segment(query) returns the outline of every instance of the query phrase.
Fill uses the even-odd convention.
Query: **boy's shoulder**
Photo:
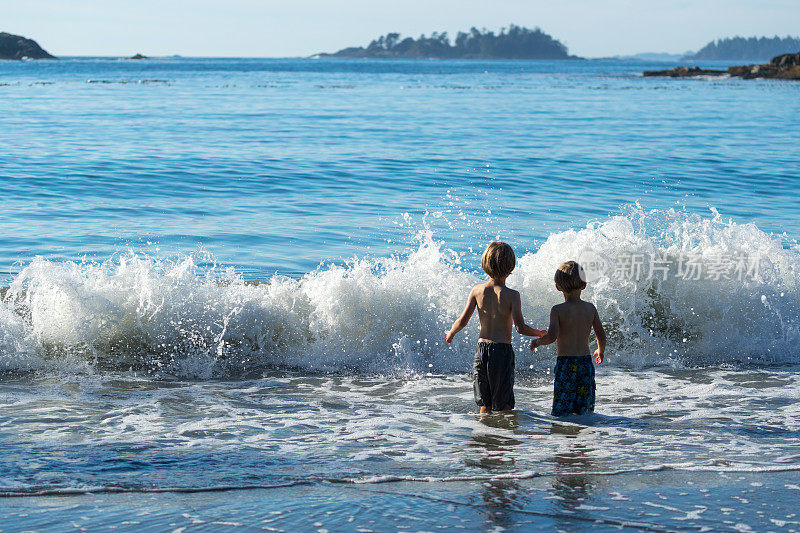
[[[509,302],[519,301],[521,297],[519,292],[506,286],[502,286],[500,290],[500,298],[502,301]]]
[[[520,294],[519,292],[506,286],[493,285],[491,280],[486,282],[475,285],[471,290],[471,292],[481,292],[485,291],[488,287],[499,287],[501,293],[512,295]]]
[[[473,294],[481,293],[484,291],[487,285],[486,283],[482,283],[473,286],[470,291],[470,294],[475,295]]]
[[[575,303],[565,302],[555,304],[551,309],[558,312],[566,311],[570,309],[574,309]],[[585,300],[580,300],[577,304],[593,312],[597,311],[594,304]]]
[[[516,290],[505,286],[502,288],[502,292],[512,296],[519,296],[520,292]]]
[[[472,287],[470,291],[469,295],[471,299],[476,298],[477,298],[484,293],[486,285],[485,283],[481,284],[478,284]]]
[[[506,301],[512,300],[520,298],[520,293],[517,291],[506,286],[493,285],[491,281],[489,281],[474,286],[471,290],[470,295],[473,297],[486,294],[487,290],[495,291],[499,287],[499,296],[501,300]]]

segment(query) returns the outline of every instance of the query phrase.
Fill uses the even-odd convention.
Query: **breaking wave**
[[[402,256],[354,260],[344,265],[325,265],[297,279],[277,275],[265,281],[248,281],[232,269],[201,267],[207,259],[198,253],[169,261],[127,252],[101,263],[56,262],[38,258],[22,268],[2,294],[0,309],[0,370],[85,369],[91,371],[136,369],[158,374],[203,378],[228,376],[271,368],[376,373],[461,372],[468,368],[478,329],[473,323],[449,346],[443,342],[444,333],[461,310],[470,287],[482,279],[474,269],[479,258],[457,254],[425,230],[413,252]],[[585,228],[552,234],[535,253],[524,255],[507,283],[521,291],[527,322],[544,328],[550,306],[560,301],[551,279],[556,266],[566,259],[600,258],[605,268],[594,272],[584,297],[596,303],[610,336],[608,364],[629,367],[799,364],[800,360],[800,251],[797,244],[749,225],[725,221],[715,212],[709,218],[673,210],[649,211],[635,207],[620,215],[588,224]],[[735,275],[735,263],[727,273],[686,277],[687,256],[700,265],[720,264],[720,258],[759,258],[743,277]],[[541,369],[551,366],[555,350],[546,348],[532,355],[519,340],[516,365]],[[643,258],[640,277],[625,276],[620,265],[630,267]],[[651,277],[646,273],[655,257],[664,268]]]

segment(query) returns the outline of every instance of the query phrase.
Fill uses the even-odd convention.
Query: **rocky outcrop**
[[[789,69],[795,67],[800,66],[800,52],[796,53],[790,54],[783,54],[772,58],[769,65],[775,66],[782,69]]]
[[[728,71],[724,70],[702,69],[696,65],[692,67],[678,67],[671,69],[652,71],[644,71],[642,76],[649,77],[683,77],[708,76],[718,76],[728,74]]]
[[[140,60],[149,59],[148,57],[140,53],[138,53],[127,59],[136,60]]]
[[[800,52],[792,54],[784,54],[772,58],[768,64],[759,64],[729,67],[728,72],[733,76],[741,77],[746,79],[763,78],[791,79],[800,80]]]
[[[678,67],[671,69],[655,71],[644,71],[643,76],[648,77],[690,77],[706,75],[717,76],[727,74],[733,77],[739,77],[745,79],[767,78],[800,80],[800,52],[780,55],[772,58],[769,63],[738,66],[732,66],[725,70],[702,69],[696,66],[692,67]]]
[[[31,59],[57,59],[39,46],[36,41],[17,35],[10,34],[5,32],[0,32],[0,59],[4,59],[19,60],[28,58]]]

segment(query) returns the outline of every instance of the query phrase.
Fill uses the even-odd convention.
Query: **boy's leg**
[[[510,344],[494,344],[492,348],[487,364],[487,371],[491,393],[491,406],[492,410],[501,411],[513,410],[515,404],[515,400],[513,391],[515,359],[513,349]]]
[[[487,351],[485,343],[479,343],[476,353],[473,366],[473,389],[475,402],[480,409],[480,413],[490,413],[492,408],[491,401],[491,395],[487,372]]]
[[[553,403],[551,412],[552,416],[559,417],[573,414],[573,409],[575,397],[575,372],[570,358],[566,357],[558,357],[554,373],[554,386]]]
[[[576,397],[574,403],[574,412],[577,414],[582,414],[594,411],[595,397],[595,375],[594,363],[589,355],[584,358],[580,358],[578,365],[578,369],[576,383]]]

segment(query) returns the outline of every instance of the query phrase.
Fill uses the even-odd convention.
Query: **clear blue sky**
[[[280,0],[0,0],[0,30],[32,37],[54,55],[130,55],[137,52],[152,55],[289,57],[310,55],[320,51],[333,51],[346,46],[367,44],[374,37],[394,31],[413,36],[434,31],[447,31],[452,35],[473,26],[497,29],[510,23],[531,27],[538,26],[566,44],[573,54],[590,57],[647,52],[679,53],[697,49],[712,39],[737,35],[800,35],[800,12],[798,0],[403,0]]]

